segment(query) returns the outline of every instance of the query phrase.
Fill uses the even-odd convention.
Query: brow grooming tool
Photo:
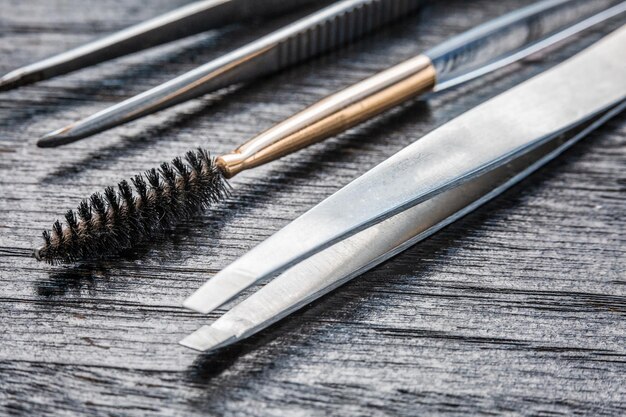
[[[341,0],[246,45],[183,74],[169,81],[44,136],[36,145],[43,147],[53,147],[73,142],[119,125],[231,85],[244,82],[276,72],[284,68],[304,61],[315,56],[341,47],[357,38],[409,13],[419,7],[423,0]],[[289,3],[289,1],[275,2],[276,4]]]
[[[151,238],[154,233],[195,214],[226,196],[228,188],[224,180],[242,171],[268,162],[330,136],[407,99],[418,92],[457,83],[515,61],[625,11],[626,1],[592,15],[600,3],[607,7],[611,2],[593,2],[593,7],[579,0],[547,0],[498,18],[458,36],[433,49],[432,56],[447,56],[448,63],[421,55],[329,97],[258,135],[231,153],[211,159],[204,150],[187,154],[188,166],[179,159],[132,179],[137,195],[133,195],[130,185],[125,181],[119,182],[117,195],[112,186],[106,189],[103,196],[96,193],[78,207],[78,219],[72,210],[65,213],[67,227],[63,228],[60,222],[53,223],[52,232],[44,231],[44,245],[35,251],[35,258],[49,262],[72,262],[111,255]],[[434,65],[421,66],[427,62],[438,63],[439,68],[457,68],[451,71],[458,75],[437,81],[433,77],[441,77]],[[508,47],[500,46],[498,40],[504,42]]]
[[[81,46],[12,71],[0,78],[0,91],[4,91],[61,75],[146,49],[229,24],[261,17],[266,18],[283,14],[309,3],[320,2],[320,0],[293,0],[289,1],[269,0],[203,0],[194,2],[156,17]]]
[[[523,179],[608,120],[626,109],[626,25],[567,61],[487,101],[444,125],[407,147],[333,194],[214,276],[183,303],[186,307],[205,314],[227,302],[246,288],[263,280],[279,275],[210,325],[202,327],[181,341],[183,345],[202,351],[219,348],[251,335],[428,236],[473,210]]]

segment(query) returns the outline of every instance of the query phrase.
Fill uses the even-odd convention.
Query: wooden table
[[[199,146],[220,154],[317,99],[433,45],[454,34],[530,1],[442,1],[350,48],[258,82],[213,94],[61,149],[37,149],[35,142],[42,134],[144,90],[248,41],[292,17],[267,24],[230,27],[0,95],[0,330],[0,415],[124,415],[137,416],[395,414],[623,415],[626,411],[626,119],[620,115],[549,166],[476,212],[247,341],[213,354],[201,354],[177,345],[179,339],[218,316],[219,312],[205,317],[182,308],[181,302],[209,277],[325,197],[398,150],[462,112],[557,63],[624,23],[617,20],[513,67],[453,91],[407,105],[332,140],[235,178],[232,199],[128,256],[94,265],[48,266],[25,256],[23,250],[40,244],[40,232],[89,194]],[[186,0],[2,0],[0,7],[0,70],[5,72],[181,5]]]

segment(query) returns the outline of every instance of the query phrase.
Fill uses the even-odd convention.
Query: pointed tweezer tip
[[[235,335],[216,328],[212,326],[204,326],[187,336],[178,343],[181,345],[199,351],[213,351],[225,346],[232,344],[238,340]]]
[[[45,148],[56,147],[74,142],[80,139],[80,138],[67,133],[71,131],[73,126],[70,125],[48,133],[41,138],[36,142],[37,146],[41,148]]]
[[[10,72],[0,78],[0,91],[6,91],[11,90],[24,85],[23,77],[21,72],[17,70]]]

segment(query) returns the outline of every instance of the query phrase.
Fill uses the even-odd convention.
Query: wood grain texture
[[[626,411],[626,118],[622,114],[525,182],[453,225],[247,341],[214,354],[199,355],[176,342],[223,311],[204,317],[181,308],[181,302],[209,277],[325,197],[419,137],[479,103],[563,60],[624,22],[614,21],[513,67],[453,91],[407,105],[332,140],[235,178],[233,198],[127,257],[96,265],[49,267],[24,256],[24,250],[40,244],[40,232],[91,193],[198,146],[222,153],[318,98],[410,56],[484,20],[530,2],[526,0],[442,1],[350,48],[258,82],[210,95],[61,149],[39,149],[33,144],[46,132],[162,82],[265,32],[269,26],[229,27],[0,95],[0,390],[0,415],[122,415],[126,416],[283,415],[624,415]],[[0,0],[0,71],[4,72],[184,4],[186,0]]]

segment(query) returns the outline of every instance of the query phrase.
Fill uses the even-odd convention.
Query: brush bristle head
[[[108,257],[130,248],[153,237],[158,233],[173,226],[178,222],[194,215],[226,197],[229,187],[221,172],[206,151],[199,149],[186,153],[186,163],[180,158],[174,159],[171,164],[163,163],[158,170],[152,169],[131,179],[134,188],[125,180],[118,184],[117,191],[112,187],[107,187],[103,194],[95,193],[87,200],[82,201],[75,212],[70,209],[65,216],[66,224],[64,228],[58,220],[53,224],[52,232],[43,231],[44,245],[35,251],[36,258],[52,263],[66,263]]]

